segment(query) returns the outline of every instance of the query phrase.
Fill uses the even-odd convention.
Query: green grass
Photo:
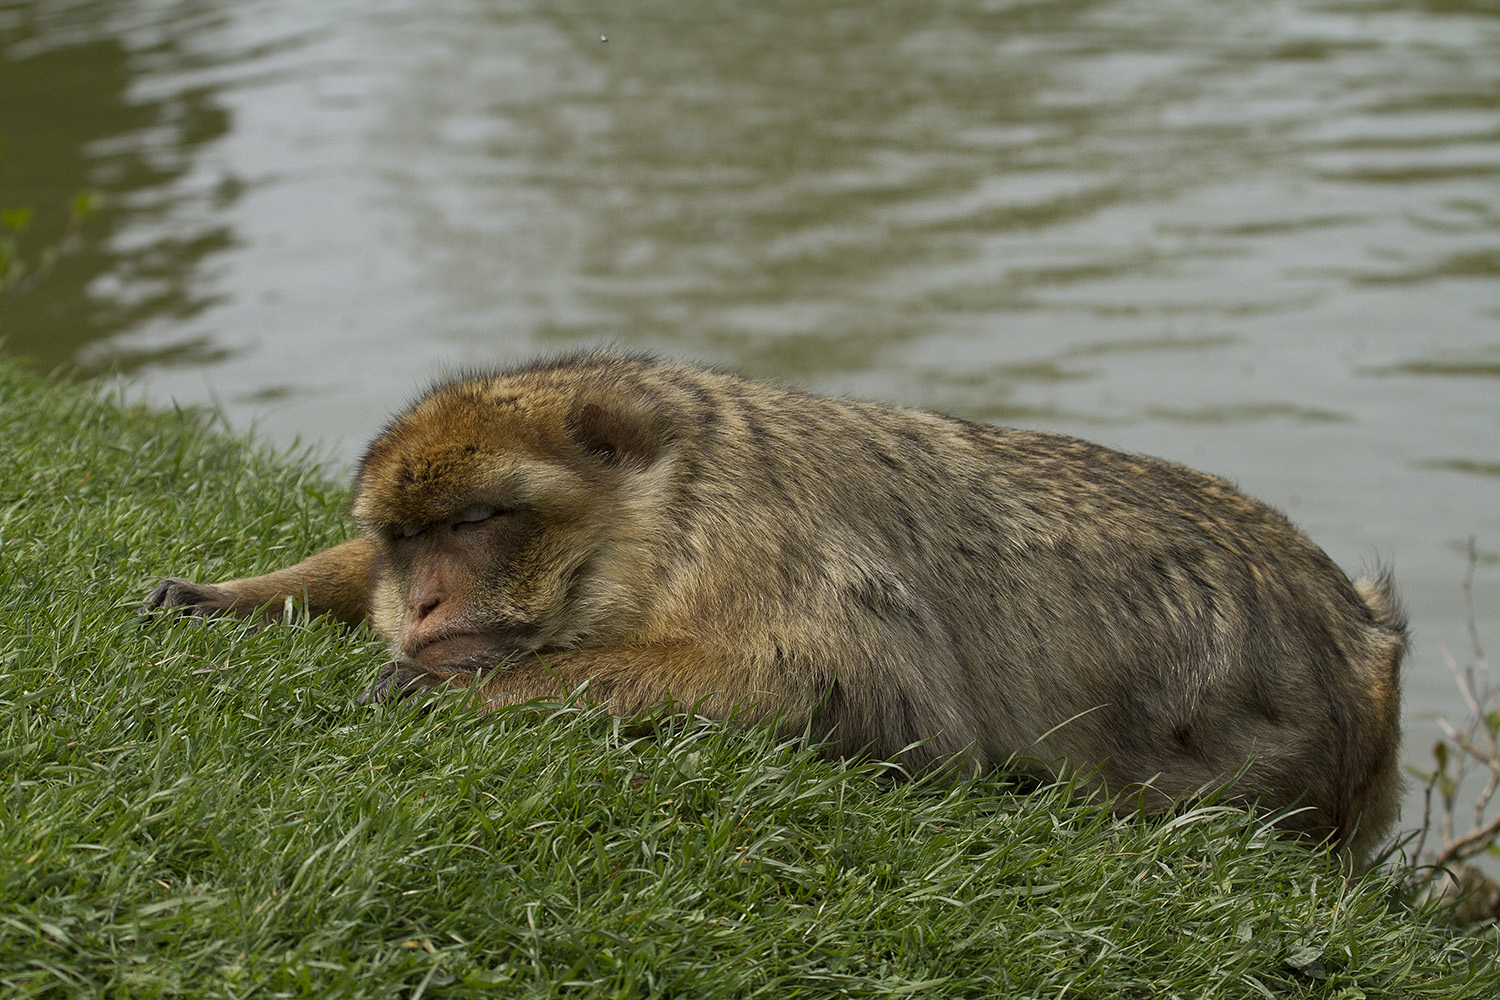
[[[1349,881],[1327,855],[1266,836],[1239,810],[1207,805],[1166,822],[1120,819],[1060,788],[1023,789],[998,778],[943,787],[894,784],[872,767],[832,763],[766,734],[660,719],[641,732],[588,712],[516,712],[478,720],[450,706],[426,714],[358,708],[353,698],[383,661],[378,642],[333,626],[293,624],[250,632],[232,622],[141,621],[135,609],[161,574],[216,578],[268,569],[344,536],[344,492],[303,456],[276,456],[183,414],[151,414],[0,366],[0,730],[0,996],[694,997],[1492,997],[1500,995],[1500,941],[1494,929],[1461,934],[1432,913],[1405,909],[1388,877]]]

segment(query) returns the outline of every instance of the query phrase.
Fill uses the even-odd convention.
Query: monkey
[[[1388,571],[1353,580],[1283,515],[1212,474],[1073,438],[818,394],[690,364],[604,350],[443,380],[389,423],[358,461],[351,510],[360,536],[267,575],[206,585],[168,577],[148,597],[145,608],[253,618],[278,615],[287,601],[351,625],[366,621],[390,643],[390,660],[360,700],[387,703],[454,690],[483,710],[573,694],[621,716],[669,703],[708,717],[811,734],[829,754],[890,760],[913,775],[951,766],[978,773],[1006,765],[1134,795],[1151,812],[1233,779],[1232,796],[1279,813],[1281,827],[1365,853],[1390,826],[1398,809],[1399,686],[1407,627]]]

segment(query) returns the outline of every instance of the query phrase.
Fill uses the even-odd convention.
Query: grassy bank
[[[212,578],[263,571],[342,537],[344,492],[313,467],[205,429],[196,418],[122,408],[0,367],[0,800],[0,994],[26,996],[663,996],[1493,997],[1500,994],[1500,940],[1493,929],[1464,935],[1402,907],[1384,880],[1346,881],[1330,858],[1270,839],[1236,810],[1203,808],[1169,822],[1121,821],[1059,789],[1018,790],[997,779],[947,789],[893,785],[870,769],[827,763],[763,734],[661,722],[652,733],[626,732],[594,714],[471,716],[358,709],[352,700],[383,660],[371,637],[315,624],[249,631],[232,623],[140,622],[135,609],[162,573]]]

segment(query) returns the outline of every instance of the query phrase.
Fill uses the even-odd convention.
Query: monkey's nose
[[[424,620],[443,603],[443,598],[439,596],[414,596],[408,608],[408,615],[413,624]]]

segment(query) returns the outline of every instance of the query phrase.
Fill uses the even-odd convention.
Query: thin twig
[[[1411,856],[1413,865],[1417,863],[1421,857],[1431,828],[1432,812],[1432,798],[1434,789],[1439,777],[1439,771],[1435,770],[1426,782],[1424,788],[1424,814],[1419,837]]]
[[[1476,799],[1474,807],[1474,826],[1481,825],[1490,800],[1500,786],[1500,767],[1492,772],[1491,777],[1483,791]]]
[[[1439,642],[1438,649],[1461,694],[1470,710],[1471,718],[1483,716],[1483,707],[1474,688],[1472,672],[1472,664],[1462,669],[1445,643]]]
[[[1434,859],[1435,866],[1441,867],[1456,861],[1460,861],[1484,851],[1500,834],[1500,816],[1497,816],[1486,825],[1452,841]]]
[[[1469,734],[1457,730],[1443,720],[1439,720],[1438,725],[1443,729],[1446,736],[1467,755],[1481,762],[1490,768],[1500,768],[1500,756],[1480,747],[1470,738]]]
[[[1473,579],[1478,560],[1475,535],[1468,538],[1467,548],[1468,562],[1463,587],[1463,591],[1466,604],[1468,629],[1475,660],[1477,664],[1488,665],[1479,637],[1473,595]]]
[[[43,250],[35,266],[9,286],[0,286],[0,299],[17,298],[29,293],[42,283],[53,271],[61,259],[70,249],[69,245],[80,229],[87,216],[86,212],[75,211],[70,216],[63,232],[56,242]]]
[[[1437,722],[1445,738],[1435,749],[1438,765],[1425,782],[1423,820],[1412,863],[1418,865],[1434,825],[1433,791],[1441,796],[1441,811],[1437,819],[1437,836],[1442,845],[1419,874],[1412,875],[1415,884],[1433,892],[1440,882],[1458,888],[1462,881],[1448,868],[1492,848],[1500,839],[1500,815],[1486,822],[1485,815],[1500,789],[1500,736],[1491,724],[1489,712],[1497,693],[1491,682],[1488,663],[1479,636],[1473,594],[1473,581],[1478,560],[1476,540],[1470,537],[1463,587],[1467,624],[1472,656],[1462,667],[1446,646],[1439,643],[1440,653],[1469,712],[1462,728],[1441,719]],[[1488,771],[1488,778],[1473,804],[1472,830],[1460,836],[1455,835],[1456,807],[1459,789],[1472,769]]]

